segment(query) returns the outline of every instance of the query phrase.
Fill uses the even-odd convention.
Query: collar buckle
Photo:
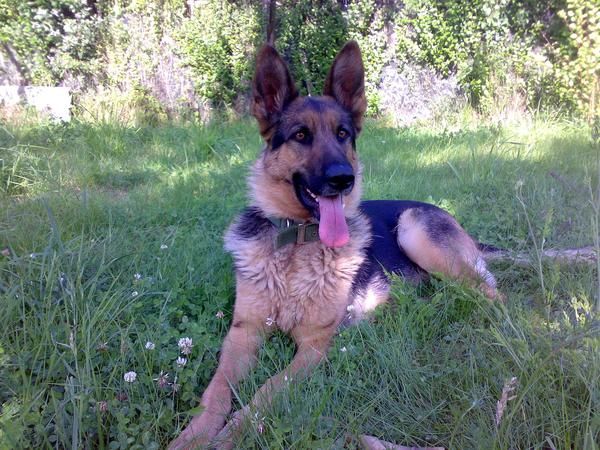
[[[278,230],[278,232],[274,239],[275,247],[277,249],[289,244],[303,244],[318,241],[319,239],[319,224],[314,222],[299,223],[289,218],[268,218]]]
[[[299,244],[304,244],[306,241],[305,242],[306,225],[308,224],[299,224],[298,227],[296,243]]]

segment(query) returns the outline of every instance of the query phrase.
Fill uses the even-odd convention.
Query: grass
[[[0,448],[163,448],[184,426],[216,366],[217,353],[229,323],[234,297],[234,283],[230,259],[222,250],[222,232],[246,201],[245,173],[262,145],[252,121],[237,121],[203,127],[188,125],[130,128],[108,123],[57,125],[35,122],[3,123],[0,129],[0,268],[0,316],[6,321],[0,332]],[[378,122],[369,122],[359,142],[365,177],[365,198],[409,198],[430,201],[447,209],[480,241],[534,255],[529,267],[497,263],[493,269],[507,298],[506,305],[490,304],[476,292],[445,279],[417,289],[396,280],[390,305],[380,310],[374,320],[341,332],[326,360],[308,381],[291,384],[268,410],[256,416],[239,439],[238,448],[357,448],[357,436],[364,433],[406,445],[439,445],[454,449],[484,448],[597,449],[600,438],[600,341],[597,302],[599,282],[596,266],[535,262],[536,249],[598,244],[600,151],[585,126],[564,121],[542,120],[503,126],[466,125],[452,129],[430,126],[396,130]],[[261,382],[287,365],[294,351],[290,340],[276,334],[260,353],[260,365],[236,392],[239,403],[246,404]],[[496,405],[505,383],[513,376],[519,381],[499,426],[495,422]],[[178,366],[178,338],[191,337],[195,347],[185,366]],[[137,381],[127,384],[122,376],[135,370]]]

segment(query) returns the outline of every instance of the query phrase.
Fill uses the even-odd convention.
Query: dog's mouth
[[[293,178],[293,183],[296,195],[300,202],[310,213],[313,217],[319,221],[319,236],[322,243],[329,247],[337,248],[347,244],[349,240],[349,232],[344,210],[345,208],[343,191],[334,195],[320,195],[309,188],[307,183],[300,174],[295,174]]]

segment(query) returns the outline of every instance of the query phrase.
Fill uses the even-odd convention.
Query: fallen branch
[[[359,440],[361,445],[364,450],[446,450],[442,447],[422,447],[404,446],[395,444],[385,441],[379,439],[373,436],[365,435],[360,435]]]
[[[562,249],[552,249],[544,250],[541,256],[543,259],[554,260],[570,263],[580,263],[591,264],[596,263],[598,256],[595,248],[591,246],[586,247]],[[528,265],[535,261],[535,256],[531,254],[520,252],[515,253],[507,250],[497,249],[484,249],[484,259],[487,261],[507,261],[519,265]]]

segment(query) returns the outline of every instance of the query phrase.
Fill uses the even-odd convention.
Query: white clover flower
[[[347,348],[344,346],[340,348],[340,351],[344,353],[347,352]]]
[[[134,275],[134,279],[138,281],[142,279],[142,275],[139,273],[135,273]]]
[[[164,388],[168,386],[169,384],[169,373],[165,373],[164,371],[161,371],[159,375],[154,381],[156,381],[159,388]]]
[[[218,311],[215,315],[216,318],[220,319],[224,318],[224,314],[223,311]]]
[[[176,361],[176,364],[180,367],[182,367],[186,365],[187,363],[187,358],[182,357],[178,357]]]
[[[154,350],[155,348],[155,344],[153,342],[149,341],[147,341],[145,345],[145,349],[150,350]]]
[[[186,337],[179,339],[178,344],[178,345],[182,354],[187,355],[191,354],[192,351],[193,343],[192,339],[188,337]]]
[[[138,291],[133,291],[131,294],[132,297],[137,297],[139,295]]]
[[[164,244],[163,243],[160,247],[161,250],[165,250],[168,249],[168,245]]]
[[[269,327],[273,325],[274,325],[275,321],[273,318],[269,317],[268,316],[265,322],[265,324]]]
[[[135,382],[137,377],[137,373],[134,371],[129,371],[131,372],[126,372],[124,375],[124,381],[131,383]]]

